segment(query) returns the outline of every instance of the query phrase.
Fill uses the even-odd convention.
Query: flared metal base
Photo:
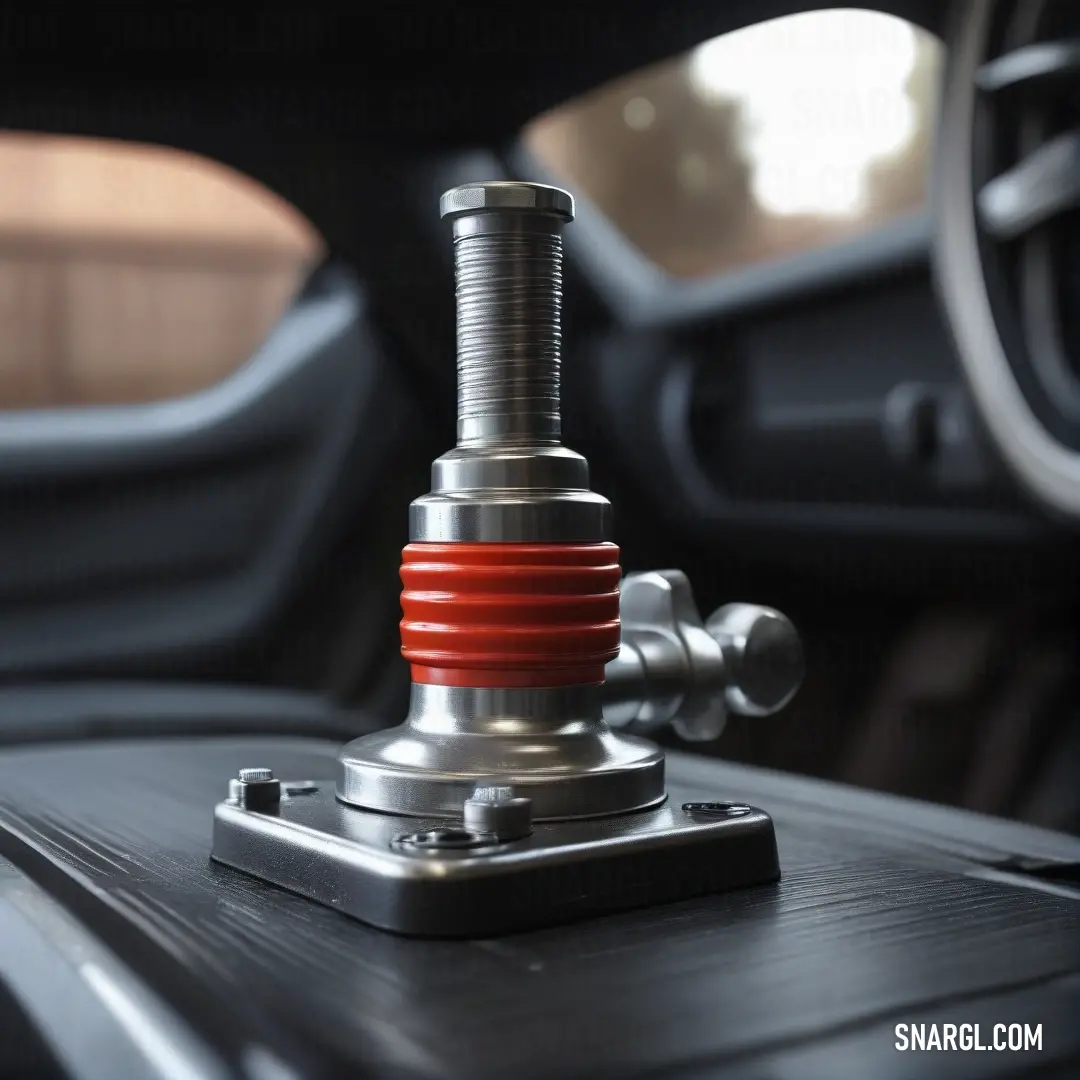
[[[536,824],[529,837],[503,843],[439,819],[411,819],[355,809],[338,802],[329,786],[285,784],[280,806],[268,811],[247,810],[232,802],[219,803],[215,811],[213,859],[328,906],[379,928],[407,935],[452,938],[492,936],[776,881],[780,874],[772,820],[761,810],[728,803],[683,803],[690,795],[673,789],[665,806],[649,811],[600,819]]]
[[[478,784],[493,783],[512,787],[515,795],[532,799],[532,820],[554,820],[624,813],[659,805],[664,799],[664,755],[656,745],[644,739],[612,731],[603,720],[600,686],[548,688],[474,689],[414,684],[409,716],[403,725],[357,738],[339,752],[338,798],[351,805],[396,814],[420,816],[460,816],[463,804]]]

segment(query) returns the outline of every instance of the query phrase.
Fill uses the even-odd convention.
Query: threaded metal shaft
[[[572,199],[564,192],[537,184],[489,183],[454,189],[443,197],[443,213],[454,217],[457,318],[458,439],[459,447],[558,444],[560,436],[560,399],[562,260],[561,224],[572,216]]]
[[[560,434],[559,414],[562,277],[562,240],[558,234],[500,233],[456,237],[458,422],[459,445],[489,444],[493,442],[557,442]]]

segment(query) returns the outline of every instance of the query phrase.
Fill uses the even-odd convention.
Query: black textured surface
[[[732,798],[764,806],[775,818],[784,878],[779,884],[485,942],[429,942],[397,938],[208,862],[213,806],[238,766],[263,763],[290,777],[331,777],[334,747],[326,742],[252,738],[17,749],[0,756],[2,852],[47,887],[166,995],[219,1047],[261,1040],[308,1072],[459,1077],[680,1076],[1011,1076],[1033,1066],[1069,1071],[1079,1064],[1080,889],[1069,882],[1072,864],[1080,865],[1080,841],[1019,826],[675,754],[668,766],[681,785],[704,798]],[[892,1025],[939,1020],[992,1023],[1043,1023],[1043,1051],[1027,1054],[897,1053]],[[1055,884],[1003,868],[1053,865]]]

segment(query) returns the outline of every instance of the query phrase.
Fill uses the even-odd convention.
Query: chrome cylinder
[[[458,216],[454,223],[457,308],[458,445],[475,446],[557,443],[561,432],[559,402],[562,284],[561,218],[553,215],[525,218],[516,213]]]

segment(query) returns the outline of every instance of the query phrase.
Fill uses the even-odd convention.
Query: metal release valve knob
[[[619,654],[605,668],[604,715],[610,725],[648,732],[671,722],[680,737],[692,742],[717,739],[723,730],[728,712],[749,716],[770,716],[789,702],[797,691],[804,675],[804,658],[799,636],[790,620],[775,609],[746,603],[727,604],[702,621],[687,576],[677,569],[628,574],[621,584],[620,609],[622,636]]]

